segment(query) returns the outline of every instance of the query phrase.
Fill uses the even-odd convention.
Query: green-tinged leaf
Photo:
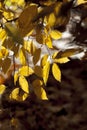
[[[34,91],[37,97],[40,99],[44,100],[48,100],[45,90],[42,86],[43,86],[43,82],[40,80],[37,79],[33,81],[32,85],[34,89]]]
[[[38,11],[37,10],[37,6],[35,5],[28,5],[23,11],[20,15],[18,19],[19,26],[21,33],[22,36],[24,36],[28,34],[34,27],[34,24],[32,23],[32,19],[36,16]]]
[[[26,57],[24,48],[22,48],[24,47],[20,48],[19,55],[20,61],[22,65],[26,65]]]
[[[50,62],[48,60],[43,68],[43,79],[45,86],[46,84],[49,76],[50,66]]]
[[[14,82],[15,86],[18,79],[19,76],[17,71],[14,75]]]
[[[24,76],[20,76],[19,79],[19,84],[22,90],[27,93],[29,94],[29,87],[28,82]]]
[[[9,70],[11,63],[11,59],[9,58],[7,58],[3,60],[2,67],[2,71],[5,73],[7,73],[8,69]]]
[[[41,67],[39,66],[35,66],[34,68],[34,72],[37,76],[42,77],[43,76],[43,72]]]
[[[62,63],[66,63],[71,60],[68,59],[70,58],[65,57],[57,59],[54,59],[54,62],[62,64]]]
[[[37,63],[40,58],[41,53],[41,49],[39,48],[37,48],[33,56],[33,61],[34,65]]]
[[[24,66],[20,68],[18,72],[20,74],[18,75],[27,76],[32,75],[34,73],[33,69],[28,66]]]
[[[41,66],[44,67],[46,63],[48,58],[48,54],[47,54],[43,56],[41,60]]]
[[[6,88],[6,86],[2,84],[0,86],[0,94],[3,94]]]
[[[5,29],[8,35],[8,36],[12,37],[13,41],[19,43],[19,44],[23,44],[23,39],[20,34],[21,34],[19,30],[16,25],[13,25],[13,24],[9,22],[5,24]]]
[[[56,30],[52,30],[50,33],[51,38],[55,39],[56,40],[61,38],[62,37],[62,33]]]
[[[60,69],[56,63],[53,63],[52,68],[52,73],[54,77],[57,81],[61,82],[61,73]]]

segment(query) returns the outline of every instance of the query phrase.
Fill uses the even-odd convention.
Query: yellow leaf
[[[44,42],[49,48],[53,48],[52,44],[52,40],[50,36],[46,36],[48,37],[44,37]]]
[[[24,76],[20,76],[19,79],[19,84],[21,88],[24,92],[29,93],[29,87],[28,82]]]
[[[12,101],[12,99],[19,101],[23,101],[27,99],[26,98],[28,97],[28,94],[27,93],[23,93],[21,94],[20,88],[15,88],[11,93],[9,96],[9,97]]]
[[[66,63],[71,60],[68,59],[70,58],[64,57],[63,58],[55,59],[54,58],[54,62],[62,64],[60,63]]]
[[[24,43],[24,47],[29,53],[33,55],[35,53],[36,49],[36,47],[32,41],[25,41]]]
[[[48,18],[48,25],[52,27],[53,26],[54,26],[56,19],[55,14],[53,13],[51,13]]]
[[[8,11],[9,12],[4,11],[3,14],[4,18],[8,20],[12,20],[14,18],[14,14],[12,12]]]
[[[3,43],[6,38],[7,37],[6,32],[5,30],[0,28],[0,39],[1,43],[0,44]]]
[[[3,94],[6,88],[6,86],[2,84],[0,86],[0,94]]]
[[[9,97],[11,98],[9,99],[13,99],[19,101],[20,100],[19,95],[19,88],[15,88],[11,93]]]
[[[0,49],[0,59],[5,58],[7,55],[8,57],[9,52],[5,47],[1,46]]]
[[[22,39],[21,34],[19,30],[16,25],[13,25],[13,24],[9,22],[5,24],[5,29],[7,33],[11,38],[12,36],[13,41],[19,43],[19,44],[23,44],[23,37]]]
[[[46,84],[49,76],[50,66],[50,62],[48,60],[43,68],[43,79],[45,86]]]
[[[19,76],[17,71],[14,75],[14,82],[15,86],[18,79]]]
[[[77,3],[78,5],[83,4],[87,2],[86,0],[77,0]]]
[[[33,81],[32,85],[34,89],[34,91],[37,97],[40,99],[44,100],[48,100],[45,90],[42,86],[43,86],[43,82],[40,80],[37,79]]]
[[[56,30],[52,30],[50,33],[51,38],[56,39],[54,40],[59,39],[62,37],[62,33]]]
[[[37,48],[33,56],[33,61],[34,65],[37,63],[40,58],[41,50],[40,48]]]
[[[35,66],[34,68],[34,72],[37,76],[42,77],[43,75],[42,68],[39,66]]]
[[[53,53],[52,57],[53,59],[57,56],[59,52],[57,51]]]
[[[48,54],[47,54],[43,56],[41,60],[41,66],[44,67],[46,63],[48,58]]]
[[[25,51],[23,47],[21,49],[20,47],[19,55],[20,61],[22,65],[25,65],[26,64],[26,60]]]
[[[57,81],[61,82],[61,73],[60,69],[56,63],[53,63],[52,68],[52,73],[54,77]]]
[[[18,73],[23,76],[28,76],[33,74],[34,73],[33,69],[28,66],[24,66],[20,68]]]

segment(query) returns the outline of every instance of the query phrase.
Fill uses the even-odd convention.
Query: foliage
[[[61,82],[61,75],[60,64],[67,63],[65,62],[71,61],[69,57],[82,51],[80,48],[74,49],[61,50],[53,46],[53,40],[57,40],[62,38],[62,29],[64,30],[70,18],[70,11],[73,6],[73,1],[69,1],[63,0],[64,1],[50,0],[40,0],[36,1],[30,0],[31,1],[18,0],[20,1],[14,0],[5,0],[0,2],[0,68],[1,78],[3,73],[7,77],[10,70],[14,78],[14,86],[9,96],[10,100],[24,101],[25,100],[29,97],[31,92],[31,88],[32,88],[34,92],[39,99],[48,100],[45,88],[51,71],[53,75],[53,76],[57,81]],[[3,82],[0,81],[0,94],[1,94],[6,90],[8,86],[5,86]],[[45,47],[47,51],[46,55],[42,53],[42,50],[45,45]],[[35,76],[32,81],[30,79],[31,76]],[[83,3],[80,1],[78,1],[78,5],[79,4]],[[11,69],[12,65],[13,65],[13,69],[12,70]],[[15,65],[20,64],[17,66]]]

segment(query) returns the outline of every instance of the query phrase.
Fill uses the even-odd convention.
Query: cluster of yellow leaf
[[[69,2],[59,2],[50,0],[46,2],[42,2],[40,3],[46,7],[38,7],[38,5],[39,4],[30,2],[26,5],[24,0],[18,0],[20,1],[14,0],[5,0],[3,5],[3,2],[0,2],[0,26],[1,24],[0,33],[0,71],[4,72],[6,74],[10,68],[11,65],[13,61],[12,62],[12,57],[10,56],[10,52],[13,52],[14,60],[17,59],[20,61],[20,68],[16,70],[14,69],[14,85],[15,87],[10,94],[10,99],[13,99],[18,101],[22,101],[26,100],[29,95],[30,97],[30,88],[32,87],[34,92],[39,99],[48,100],[47,95],[44,87],[48,84],[47,83],[51,70],[54,77],[57,81],[61,82],[61,71],[59,65],[60,64],[65,63],[69,61],[69,57],[82,50],[76,49],[71,49],[64,51],[60,51],[58,50],[52,54],[49,53],[49,49],[55,51],[55,49],[52,44],[53,44],[52,41],[60,39],[62,37],[62,33],[56,29],[54,28],[56,27],[60,27],[61,25],[65,26],[67,23],[69,19],[69,15],[62,15],[62,9],[66,7],[71,6]],[[44,54],[43,58],[42,56],[42,52],[40,47],[36,47],[34,43],[35,39],[42,47],[45,43],[45,45],[48,49],[48,54]],[[0,94],[1,94],[5,91],[7,87],[5,85],[1,84],[0,85]],[[29,55],[32,57],[33,66],[32,69],[29,65],[28,57]],[[31,82],[29,80],[30,76],[31,76],[35,75],[35,79]],[[29,39],[31,38],[33,40],[26,40],[26,38]],[[38,62],[40,62],[40,65],[38,65]]]

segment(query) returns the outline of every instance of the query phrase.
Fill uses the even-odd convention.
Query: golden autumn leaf
[[[44,67],[46,63],[48,58],[48,54],[47,54],[43,56],[41,60],[41,66]]]
[[[18,75],[27,76],[31,75],[35,72],[34,71],[31,67],[27,66],[24,66],[20,68],[18,72],[20,74]]]
[[[45,86],[46,84],[49,76],[50,66],[50,62],[48,60],[43,68],[43,79]]]
[[[5,24],[5,29],[8,35],[8,36],[12,37],[13,41],[20,44],[23,44],[23,39],[19,30],[16,25],[15,25],[10,22],[9,22]]]
[[[0,94],[3,94],[6,88],[6,86],[2,84],[0,86]]]
[[[29,86],[28,82],[24,76],[20,76],[19,79],[19,84],[22,90],[27,93],[29,94]]]
[[[7,49],[3,46],[1,46],[0,49],[0,59],[7,57],[9,53],[8,49]]]
[[[36,51],[36,47],[32,41],[24,41],[24,47],[29,53],[33,55],[35,52]]]
[[[11,95],[10,93],[9,97],[12,101],[13,98],[13,100],[22,101],[26,100],[26,99],[29,95],[26,93],[24,93],[20,94],[20,88],[14,88],[16,89],[12,90]]]
[[[52,44],[52,40],[49,34],[48,36],[44,37],[44,42],[48,47],[49,48],[53,48]]]
[[[70,61],[68,57],[64,57],[62,58],[54,59],[54,62],[62,64],[60,63],[68,63],[66,62]]]
[[[87,2],[86,0],[77,0],[77,3],[78,5],[83,4]]]
[[[54,26],[56,19],[55,15],[56,14],[52,13],[48,16],[48,24],[50,27]]]
[[[0,44],[3,44],[4,40],[6,39],[7,35],[5,30],[0,28],[0,41],[1,43]]]
[[[35,93],[38,98],[44,100],[48,100],[45,90],[42,86],[43,86],[43,82],[40,80],[37,79],[33,81],[32,85]]]
[[[61,38],[62,37],[62,33],[56,30],[52,30],[50,33],[51,38],[55,39],[56,40]]]
[[[18,72],[15,72],[14,77],[14,82],[15,86],[18,79],[19,75],[18,76]]]
[[[9,96],[11,100],[12,99],[19,101],[20,100],[19,95],[19,91],[20,89],[19,88],[15,88],[11,93]]]
[[[54,77],[57,81],[61,82],[61,73],[60,69],[56,63],[53,63],[52,68],[52,73]]]
[[[12,12],[8,11],[4,11],[3,14],[4,18],[8,20],[12,20],[14,18],[14,14]]]
[[[33,61],[34,65],[37,63],[40,58],[41,53],[41,49],[39,48],[37,48],[33,56]]]
[[[25,51],[23,47],[21,49],[20,47],[19,55],[20,61],[22,65],[26,65],[26,60]]]

